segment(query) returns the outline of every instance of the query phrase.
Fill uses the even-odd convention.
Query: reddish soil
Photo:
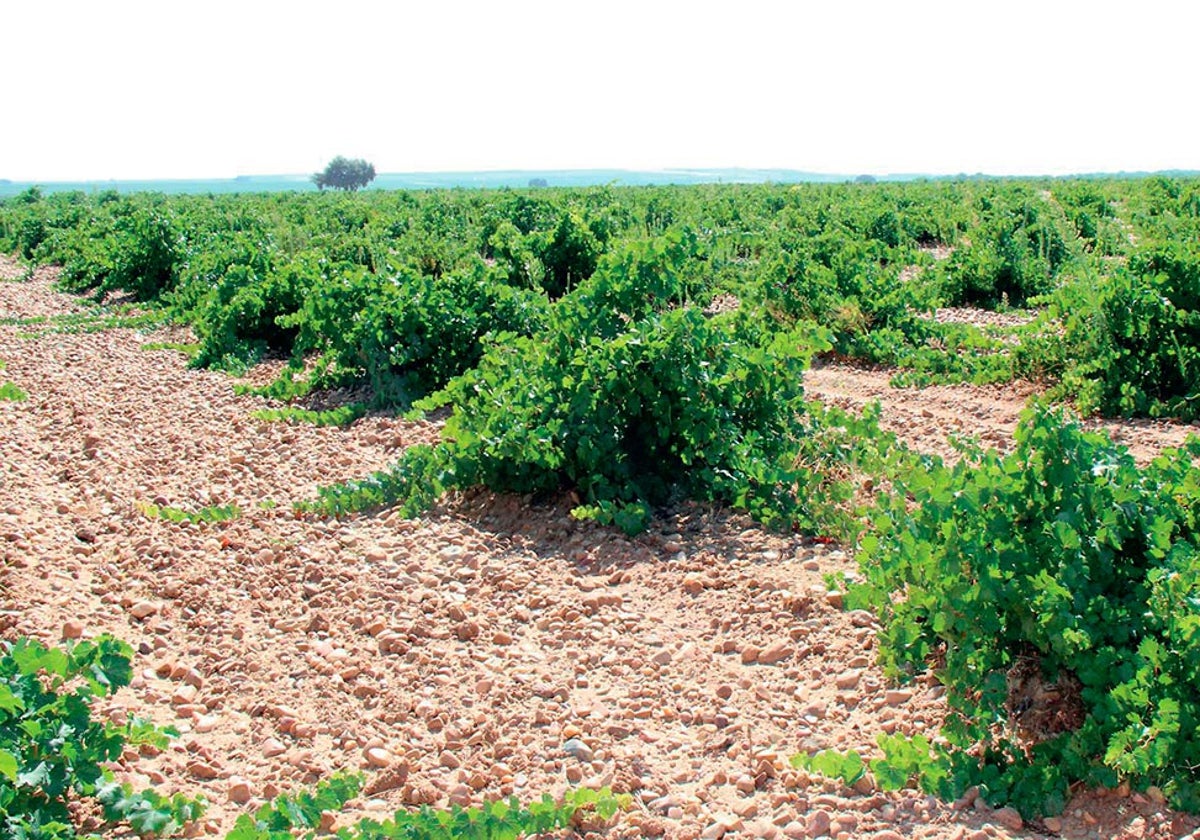
[[[341,821],[417,803],[470,803],[514,793],[524,801],[580,783],[631,792],[635,805],[602,833],[608,837],[1045,837],[1179,837],[1199,824],[1142,795],[1124,791],[1084,793],[1056,820],[1023,826],[1015,813],[970,800],[945,804],[915,792],[854,790],[789,769],[788,756],[825,747],[873,752],[878,731],[934,733],[944,712],[940,687],[930,681],[892,687],[875,664],[875,625],[870,615],[836,609],[821,577],[853,570],[846,550],[762,531],[743,516],[685,505],[636,539],[570,519],[566,506],[482,493],[458,495],[416,522],[385,513],[338,522],[297,520],[290,505],[321,486],[387,466],[401,447],[436,436],[436,426],[371,415],[344,429],[260,423],[249,416],[264,400],[235,396],[227,375],[187,369],[181,354],[143,345],[183,337],[170,331],[24,335],[37,327],[1,326],[1,376],[29,392],[26,402],[0,402],[0,627],[6,638],[29,634],[47,641],[112,632],[137,649],[135,682],[99,710],[116,720],[139,714],[184,732],[171,749],[155,756],[127,756],[120,775],[211,801],[201,832],[218,835],[265,797],[312,782],[338,769],[363,770],[369,789]],[[879,399],[886,422],[914,445],[943,452],[946,433],[957,429],[1003,445],[1031,389],[930,388],[918,391],[889,389],[886,374],[824,366],[806,380],[813,396],[852,406]],[[80,308],[72,298],[51,291],[51,271],[22,282],[0,282],[0,317],[29,317]],[[237,503],[243,515],[225,524],[175,524],[146,516],[145,502],[187,508]],[[1112,424],[1141,453],[1183,437],[1178,426]],[[0,278],[22,274],[14,262],[0,259]]]

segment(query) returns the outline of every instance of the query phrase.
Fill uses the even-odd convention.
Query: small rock
[[[722,824],[718,822],[711,824],[704,829],[699,836],[699,840],[719,840],[727,833],[727,828]]]
[[[449,769],[453,770],[457,769],[461,766],[461,762],[457,756],[451,751],[444,751],[440,754],[439,761],[440,765]]]
[[[762,649],[752,643],[743,647],[741,651],[741,660],[743,664],[754,664],[758,659]]]
[[[810,812],[806,819],[806,830],[809,836],[818,837],[828,834],[832,821],[829,813],[821,809]]]
[[[651,659],[652,663],[661,666],[669,665],[672,660],[672,655],[670,651],[664,649],[655,654]]]
[[[387,750],[381,747],[371,747],[365,751],[364,756],[368,764],[373,767],[381,768],[386,767],[391,763],[392,757],[391,753]]]
[[[562,744],[562,751],[582,762],[589,763],[593,760],[594,755],[592,749],[585,743],[577,738],[570,738]]]
[[[885,694],[885,702],[891,706],[898,706],[907,702],[912,698],[913,694],[912,690],[902,689],[888,690]]]
[[[471,803],[472,791],[468,785],[461,783],[454,786],[449,793],[449,801],[451,805],[456,805],[460,807],[466,807]]]
[[[739,792],[748,795],[752,794],[756,788],[754,778],[748,774],[743,774],[736,779],[735,786]]]
[[[229,801],[238,804],[243,805],[249,802],[253,795],[252,788],[247,780],[237,777],[231,777],[227,789],[227,794]]]
[[[454,631],[457,638],[461,641],[467,641],[472,640],[478,637],[480,633],[480,627],[478,623],[472,620],[467,620],[461,622],[455,626]]]
[[[214,729],[219,721],[219,717],[215,715],[203,715],[195,721],[194,730],[196,733],[203,734],[210,732]]]
[[[177,706],[187,704],[192,704],[197,697],[198,691],[195,686],[189,684],[185,684],[178,687],[173,693],[171,699],[172,704]]]
[[[766,665],[772,665],[789,658],[794,655],[795,649],[786,642],[782,641],[776,641],[768,646],[760,652],[757,658],[758,663]]]
[[[71,620],[64,623],[62,630],[62,639],[78,639],[82,636],[84,627],[81,621]]]
[[[895,831],[889,829],[885,829],[876,833],[872,836],[871,840],[907,840],[902,835]]]
[[[148,601],[141,601],[133,604],[129,610],[130,614],[136,619],[143,620],[155,614],[159,611],[158,605]]]
[[[262,748],[262,753],[265,758],[272,758],[281,755],[287,751],[286,746],[278,740],[273,738],[268,738],[263,741]]]
[[[853,688],[858,685],[862,673],[858,670],[851,670],[839,675],[835,680],[836,687],[840,690],[848,690]]]
[[[1061,818],[1055,817],[1044,817],[1043,822],[1046,829],[1050,832],[1057,834],[1062,831],[1063,825]]]
[[[796,820],[792,820],[784,825],[782,830],[785,837],[795,840],[804,840],[809,836],[806,828],[804,824]]]
[[[186,768],[188,774],[198,779],[207,780],[216,779],[219,775],[219,771],[211,765],[205,762],[196,760],[188,764]]]
[[[1024,825],[1023,820],[1020,814],[1015,808],[1009,807],[1003,807],[992,812],[991,816],[994,821],[1004,827],[1012,831],[1020,831]]]

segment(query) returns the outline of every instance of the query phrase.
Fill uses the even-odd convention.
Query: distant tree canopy
[[[338,155],[328,165],[323,172],[315,173],[311,179],[321,191],[327,187],[348,191],[353,191],[364,187],[374,179],[376,174],[374,166],[363,159],[348,159]]]

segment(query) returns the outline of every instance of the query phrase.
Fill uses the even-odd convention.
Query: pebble
[[[786,642],[782,641],[777,641],[769,645],[758,654],[757,659],[758,664],[773,665],[778,663],[793,656],[795,652],[794,648]]]
[[[588,745],[578,738],[570,738],[562,744],[562,751],[568,755],[573,757],[582,762],[589,763],[593,761],[594,755],[593,751]]]
[[[1023,820],[1019,812],[1015,808],[1009,807],[1003,807],[992,812],[991,817],[995,822],[1012,831],[1019,831],[1023,828],[1024,824]]]
[[[795,820],[786,823],[782,829],[784,836],[793,840],[805,840],[809,835],[805,824]]]
[[[364,756],[367,762],[370,766],[380,768],[386,767],[392,762],[392,756],[390,752],[382,747],[376,746],[365,749]],[[449,755],[445,753],[442,755]]]
[[[841,674],[836,677],[835,682],[836,687],[840,690],[847,690],[852,689],[859,684],[861,676],[861,671],[857,670],[851,670]]]
[[[819,809],[807,814],[806,823],[805,828],[809,836],[818,837],[828,834],[832,823],[832,819],[827,811]]]
[[[71,620],[64,623],[62,629],[62,639],[80,639],[83,633],[84,627],[82,622],[75,620]]]
[[[220,774],[218,770],[210,764],[197,760],[189,763],[186,768],[187,772],[193,777],[204,780],[210,780],[218,778]]]
[[[265,758],[272,758],[284,754],[287,750],[286,746],[281,742],[274,738],[268,738],[262,742],[262,753]]]
[[[129,609],[130,614],[136,619],[143,620],[159,612],[159,606],[153,602],[145,601],[140,601],[133,604]]]
[[[741,660],[743,664],[752,664],[757,662],[762,649],[752,643],[743,647],[741,651]]]
[[[913,694],[912,690],[902,689],[892,689],[885,692],[885,702],[891,706],[898,706],[908,702],[912,698]]]
[[[253,795],[252,788],[247,780],[235,776],[230,778],[227,789],[227,796],[230,802],[243,805],[249,802]]]
[[[473,793],[472,789],[466,784],[460,783],[451,788],[449,792],[448,798],[451,805],[455,805],[459,807],[466,807],[470,804]]]

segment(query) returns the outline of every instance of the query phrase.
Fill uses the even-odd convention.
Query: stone
[[[811,812],[807,815],[805,828],[809,836],[814,837],[819,837],[828,834],[831,826],[832,820],[828,812],[822,809],[819,809]]]
[[[155,614],[159,611],[158,605],[148,601],[140,601],[133,604],[129,609],[130,614],[136,619],[143,620]]]
[[[1023,820],[1020,814],[1015,808],[1009,807],[1002,807],[992,812],[991,817],[995,822],[1007,829],[1014,831],[1020,831],[1024,826]]]
[[[793,656],[796,650],[785,641],[776,641],[764,648],[758,655],[757,662],[764,665],[773,665]]]
[[[392,762],[392,756],[390,752],[383,747],[375,746],[365,750],[364,757],[370,766],[380,768],[386,767]]]
[[[263,741],[262,748],[262,753],[265,758],[272,758],[281,755],[287,751],[286,745],[274,738],[268,738]]]
[[[742,648],[741,653],[741,660],[743,664],[752,664],[758,661],[761,650],[757,645],[749,644]]]
[[[241,805],[247,804],[253,796],[252,788],[247,780],[235,776],[230,778],[227,788],[227,796],[230,802]]]
[[[847,690],[852,689],[859,684],[861,676],[861,671],[855,669],[847,671],[837,676],[835,680],[836,687],[840,690]]]
[[[473,792],[469,786],[460,782],[452,788],[449,793],[449,801],[451,805],[456,805],[460,807],[466,807],[470,804]]]
[[[593,750],[585,743],[577,738],[570,738],[562,744],[562,751],[568,755],[573,757],[582,762],[589,763],[593,760],[594,756]]]
[[[197,760],[189,763],[186,768],[188,774],[198,779],[207,780],[215,779],[220,775],[218,769],[206,762]]]
[[[84,627],[82,622],[75,620],[70,620],[65,622],[62,628],[62,639],[80,639],[83,633]]]

